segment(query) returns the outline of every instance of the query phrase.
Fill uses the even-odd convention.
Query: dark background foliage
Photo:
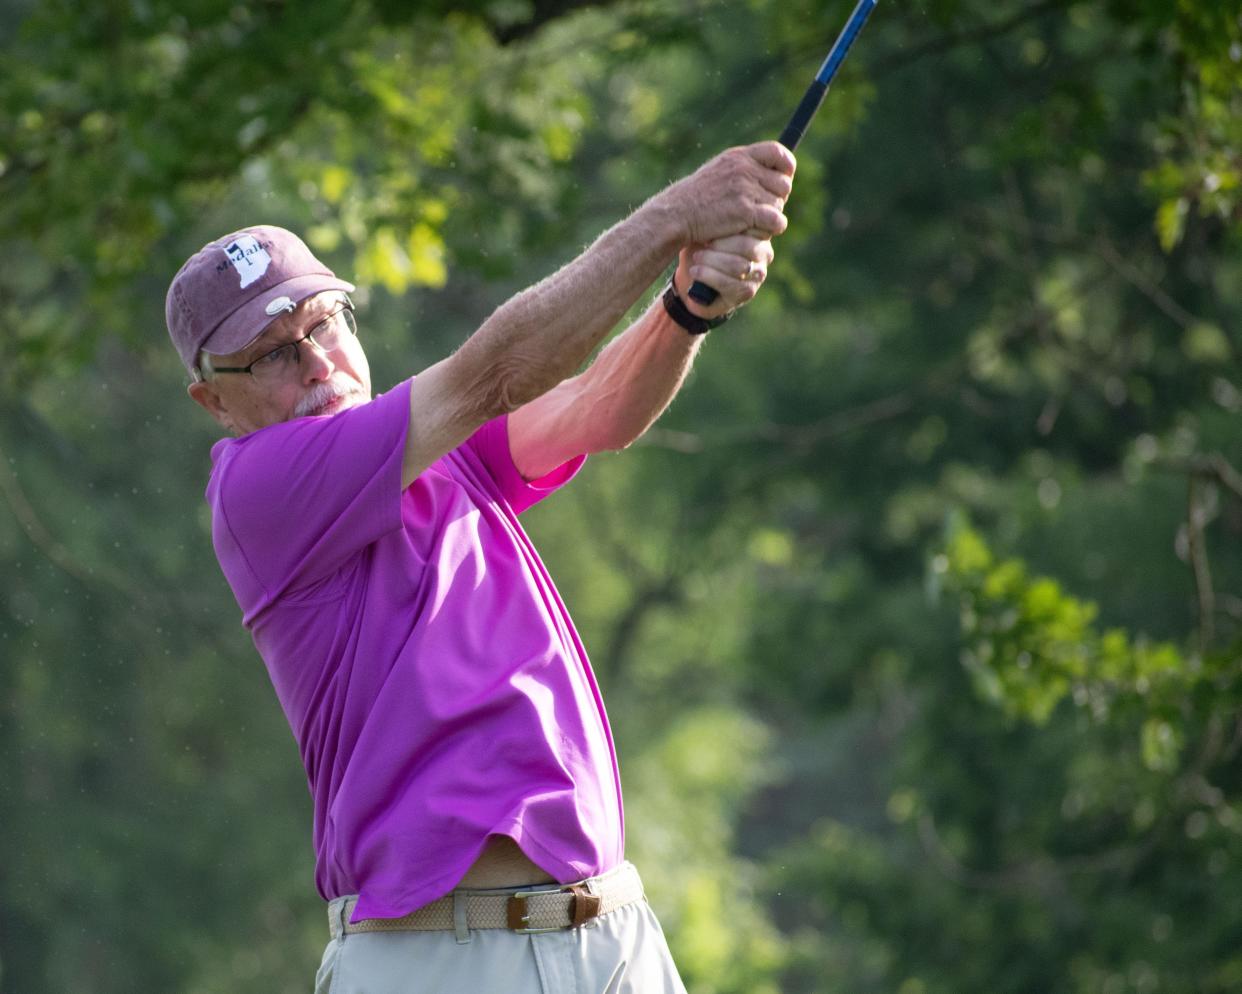
[[[1235,3],[1146,0],[882,3],[801,149],[791,220],[765,293],[710,341],[682,398],[638,447],[594,460],[569,490],[527,516],[599,670],[622,755],[630,843],[692,992],[1226,992],[1242,988],[1239,622],[1242,618],[1239,333],[1242,297],[1242,29]],[[0,991],[304,991],[326,937],[311,877],[310,808],[292,740],[212,556],[201,494],[215,427],[183,397],[183,375],[163,332],[163,291],[182,260],[216,234],[256,221],[291,225],[360,290],[363,332],[381,390],[447,353],[513,290],[544,275],[641,200],[725,145],[776,135],[849,8],[763,0],[425,3],[15,2],[0,3],[0,341],[0,810],[9,856],[0,863]]]

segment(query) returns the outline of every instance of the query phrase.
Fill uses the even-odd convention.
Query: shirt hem
[[[569,861],[556,857],[553,852],[518,821],[509,821],[494,827],[487,835],[503,835],[512,839],[533,863],[561,884],[569,884],[585,878],[609,872],[624,862],[624,852],[616,857],[601,857],[599,864],[573,860]],[[424,889],[425,897],[420,894],[394,905],[389,905],[381,899],[369,899],[361,892],[350,919],[351,924],[368,919],[400,918],[451,893],[486,845],[486,835],[469,862],[460,871],[456,870],[438,877]],[[529,850],[528,846],[538,850],[538,857]]]

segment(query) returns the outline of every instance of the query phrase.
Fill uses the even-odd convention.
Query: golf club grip
[[[779,142],[791,151],[795,151],[811,120],[824,100],[829,88],[828,83],[815,79],[809,86],[790,120],[778,138]]]
[[[718,291],[703,282],[696,280],[692,284],[688,292],[689,297],[704,306],[708,306],[714,302],[719,295]]]
[[[811,120],[822,103],[829,88],[828,84],[817,79],[812,81],[787,125],[777,140],[791,151],[795,150]],[[705,306],[712,304],[718,296],[718,291],[700,281],[695,281],[688,292],[690,298]]]
[[[858,0],[856,5],[845,27],[837,39],[815,78],[805,92],[793,115],[777,140],[791,151],[795,150],[823,100],[836,73],[876,5],[876,0]],[[700,281],[695,281],[689,291],[689,297],[705,306],[713,303],[719,295],[718,291]]]

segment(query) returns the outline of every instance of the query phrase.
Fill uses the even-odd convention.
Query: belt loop
[[[348,897],[340,897],[330,902],[329,909],[329,915],[330,935],[333,940],[343,940],[346,933],[348,920],[350,916],[350,901]]]
[[[468,927],[468,908],[469,896],[463,891],[459,889],[452,892],[454,929],[457,944],[466,944],[470,942],[472,937]]]

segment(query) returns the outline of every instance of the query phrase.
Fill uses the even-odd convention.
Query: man
[[[216,552],[298,742],[315,805],[316,883],[329,904],[331,935],[315,989],[327,992],[684,991],[633,867],[624,861],[620,785],[607,720],[586,655],[550,579],[516,516],[571,478],[589,453],[626,447],[647,429],[679,389],[707,329],[753,297],[771,262],[796,164],[787,149],[770,142],[726,151],[648,201],[558,272],[506,302],[453,354],[372,401],[368,364],[354,326],[348,285],[322,266],[296,236],[279,228],[251,227],[212,242],[183,265],[170,286],[166,311],[171,337],[192,377],[189,394],[235,437],[216,443],[208,491]],[[668,291],[579,373],[598,343],[677,255],[678,266]],[[702,307],[684,295],[696,279],[721,292],[713,306]]]

